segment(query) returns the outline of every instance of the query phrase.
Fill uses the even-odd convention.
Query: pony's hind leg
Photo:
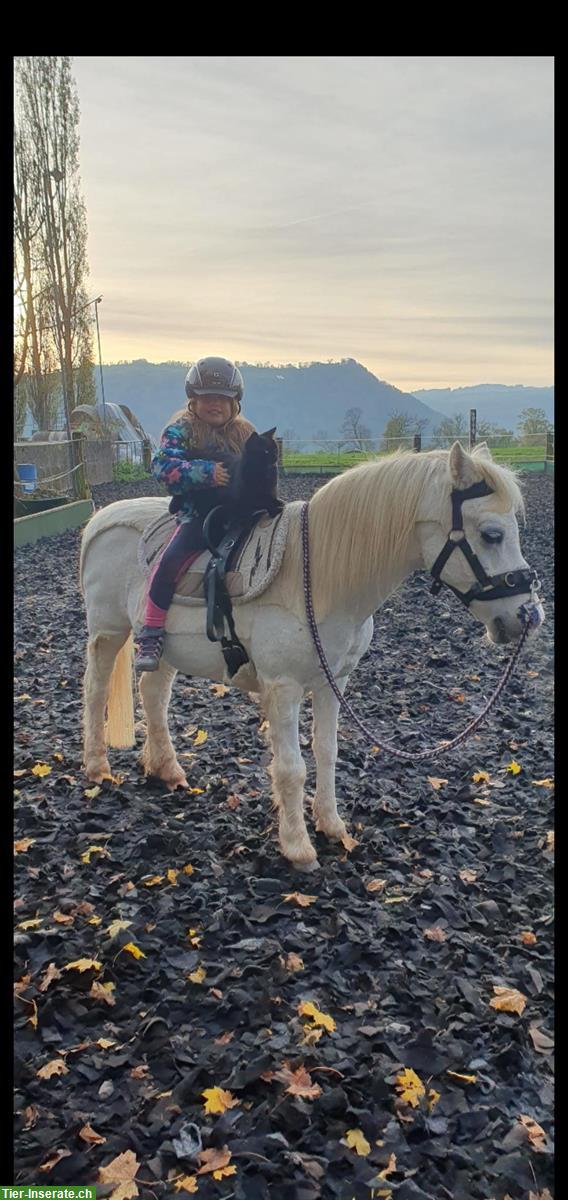
[[[109,694],[109,686],[115,660],[130,635],[130,628],[121,633],[99,633],[88,639],[87,650],[87,664],[84,677],[84,770],[89,780],[100,783],[104,777],[111,774],[106,748],[105,727],[105,711]]]
[[[262,692],[262,702],[269,722],[271,743],[274,756],[270,768],[274,791],[274,799],[279,809],[279,839],[283,854],[297,869],[310,870],[317,867],[317,858],[305,825],[303,800],[306,769],[300,752],[299,735],[299,711],[303,692],[300,686],[291,682],[268,685]]]
[[[187,787],[188,783],[184,772],[177,759],[174,747],[170,737],[167,719],[169,703],[173,682],[177,673],[162,657],[158,671],[142,673],[140,681],[140,691],[147,724],[147,734],[142,753],[142,762],[146,774],[162,779],[172,788],[179,786]]]
[[[328,685],[312,693],[313,719],[313,738],[312,743],[316,764],[316,790],[313,806],[316,829],[330,838],[341,840],[346,832],[345,824],[338,814],[335,792],[335,774],[337,755],[337,721],[340,703]],[[346,685],[347,678],[343,677],[337,681],[342,693]]]

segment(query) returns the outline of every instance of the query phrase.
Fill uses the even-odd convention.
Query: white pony
[[[449,452],[401,453],[352,468],[327,482],[310,500],[309,519],[314,610],[324,650],[341,691],[371,641],[374,611],[412,571],[432,567],[446,543],[452,526],[451,493],[484,480],[492,494],[466,500],[462,509],[466,539],[490,576],[528,567],[521,553],[516,513],[523,510],[521,494],[512,472],[493,462],[485,445],[468,455],[457,442]],[[335,791],[338,703],[320,668],[307,623],[303,587],[299,506],[295,506],[280,572],[264,593],[235,610],[237,630],[251,661],[238,675],[239,686],[258,695],[268,720],[273,756],[270,768],[274,799],[279,810],[279,838],[282,851],[295,867],[309,871],[318,864],[306,827],[303,798],[306,769],[300,750],[298,723],[302,697],[311,692],[313,708],[313,748],[318,772],[313,807],[316,829],[337,840],[347,832],[337,810]],[[133,630],[139,623],[146,585],[137,557],[140,535],[150,522],[167,510],[167,498],[146,498],[116,502],[96,513],[86,527],[82,541],[81,578],[88,623],[87,666],[84,681],[84,764],[88,779],[99,782],[111,772],[105,747],[134,745],[133,674]],[[220,646],[206,639],[205,606],[190,608],[174,603],[168,616],[164,655],[159,671],[141,676],[140,693],[148,724],[142,759],[146,773],[160,778],[171,788],[188,785],[169,735],[166,712],[176,672],[211,680],[227,680]],[[516,640],[521,632],[519,604],[530,599],[528,594],[470,603],[471,613],[485,624],[492,642]],[[463,554],[451,554],[442,571],[443,580],[464,594],[476,580]],[[545,619],[540,603],[536,624]]]

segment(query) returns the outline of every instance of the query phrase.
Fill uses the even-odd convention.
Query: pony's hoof
[[[110,766],[107,759],[95,761],[84,766],[84,772],[88,781],[96,784],[100,784],[107,778],[112,777]]]
[[[341,841],[347,835],[347,830],[344,822],[339,818],[334,821],[326,821],[323,819],[316,819],[316,823],[315,827],[317,832],[321,833],[331,840]]]
[[[291,865],[295,871],[301,872],[305,874],[307,873],[311,873],[319,869],[320,865],[317,856],[315,859],[303,862],[296,862],[292,861]]]
[[[173,773],[166,777],[163,775],[159,776],[170,790],[174,790],[177,788],[189,789],[189,785],[185,773],[181,770]]]

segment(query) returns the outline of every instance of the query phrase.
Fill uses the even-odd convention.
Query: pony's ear
[[[476,481],[478,477],[475,472],[474,466],[471,457],[462,447],[460,443],[456,441],[450,450],[448,463],[450,476],[453,488],[463,489],[468,487]]]
[[[277,427],[273,427],[273,428],[267,431],[260,435],[260,436],[265,437],[269,437],[273,438],[274,435]]]
[[[488,461],[493,461],[492,458],[491,452],[486,442],[482,442],[475,446],[472,452],[472,457],[477,457],[482,458]]]

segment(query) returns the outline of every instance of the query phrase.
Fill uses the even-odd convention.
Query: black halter
[[[453,489],[451,494],[452,510],[452,527],[445,545],[431,568],[430,572],[434,579],[431,589],[432,594],[437,595],[444,584],[467,606],[474,600],[493,600],[534,592],[540,584],[535,571],[528,568],[493,576],[489,576],[466,539],[463,524],[462,503],[466,500],[493,494],[493,489],[484,481],[480,481],[465,489]],[[477,581],[466,593],[460,591],[441,578],[441,572],[449,558],[455,549],[460,549],[469,563]]]

